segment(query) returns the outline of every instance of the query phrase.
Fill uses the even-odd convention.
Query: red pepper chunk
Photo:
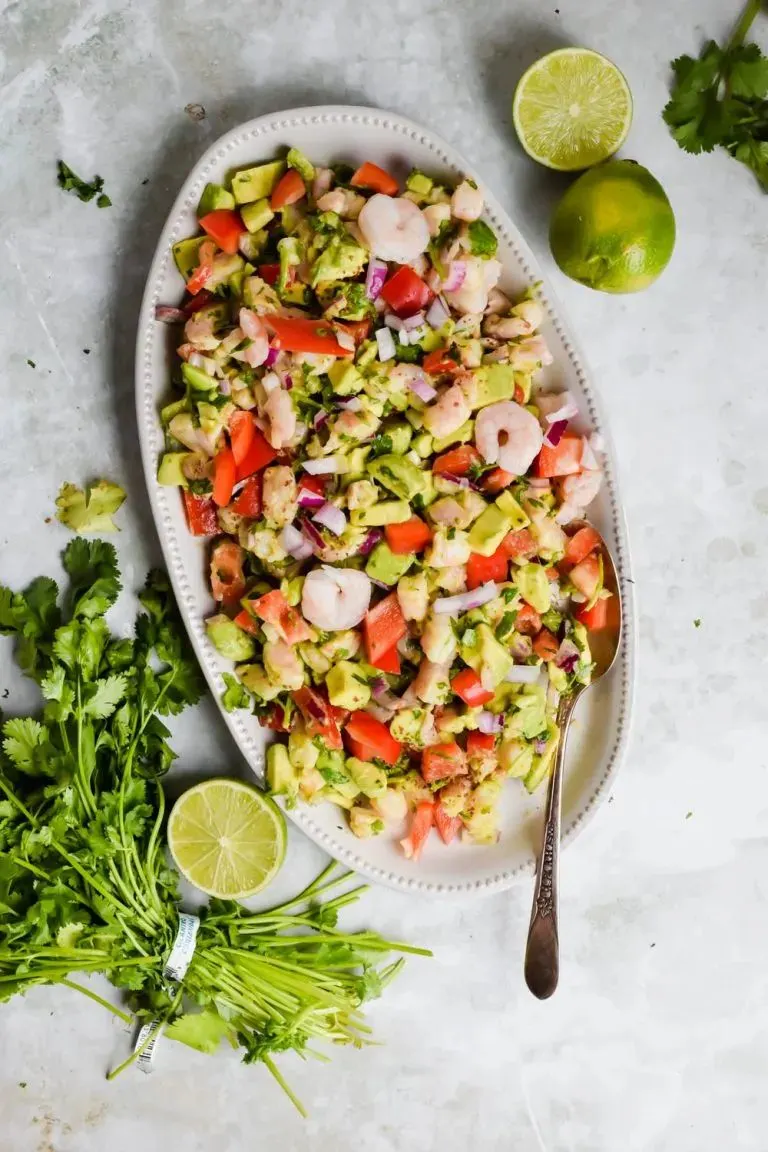
[[[369,663],[373,664],[398,643],[407,632],[407,625],[401,610],[396,592],[392,593],[366,614],[363,623],[364,640]]]

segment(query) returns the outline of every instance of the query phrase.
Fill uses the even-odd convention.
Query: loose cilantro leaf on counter
[[[63,161],[59,159],[57,167],[58,173],[57,177],[59,186],[66,191],[73,192],[82,202],[88,202],[98,196],[97,205],[101,208],[111,206],[111,200],[103,193],[104,181],[101,176],[96,175],[90,184],[81,178]]]

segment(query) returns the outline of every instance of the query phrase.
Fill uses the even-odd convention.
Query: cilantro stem
[[[726,53],[739,46],[744,43],[747,33],[748,33],[762,6],[762,0],[748,0],[734,28],[730,38],[726,46]]]
[[[266,1053],[262,1056],[262,1060],[276,1081],[286,1094],[302,1117],[306,1119],[308,1114],[304,1106],[292,1090],[270,1057]]]
[[[132,1023],[133,1017],[125,1013],[101,997],[91,990],[67,978],[58,981],[63,985],[77,991],[108,1010],[116,1017],[120,1019],[127,1024]]]

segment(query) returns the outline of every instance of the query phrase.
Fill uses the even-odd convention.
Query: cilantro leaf
[[[206,1054],[214,1054],[224,1038],[232,1040],[234,1033],[231,1025],[214,1010],[209,1008],[202,1012],[194,1014],[186,1013],[174,1020],[165,1030],[164,1035]]]
[[[72,582],[73,615],[84,617],[103,615],[115,601],[121,589],[115,551],[113,546],[102,541],[86,541],[78,537],[68,545],[63,554],[63,565]]]
[[[751,43],[734,48],[729,55],[728,79],[730,91],[733,96],[748,99],[765,99],[768,95],[768,58],[764,56],[756,44]]]
[[[57,166],[57,182],[62,189],[74,193],[82,202],[89,202],[97,196],[101,199],[109,200],[107,196],[101,196],[104,185],[104,179],[100,176],[96,175],[91,183],[86,182],[75,173],[63,160],[59,160]],[[107,206],[100,203],[98,207]]]
[[[35,775],[40,772],[40,761],[39,750],[48,743],[48,730],[41,724],[32,718],[12,718],[3,724],[3,750],[16,768],[20,771]]]
[[[70,483],[63,484],[56,499],[57,519],[73,531],[79,533],[102,532],[114,532],[118,530],[114,522],[113,517],[125,500],[126,494],[123,488],[112,482],[103,479],[90,484],[83,490]]]
[[[98,719],[105,719],[111,715],[124,697],[126,692],[126,681],[124,676],[118,675],[112,675],[93,683],[83,706],[84,713]]]
[[[472,254],[487,259],[492,258],[496,253],[498,245],[497,237],[489,225],[479,218],[468,224],[468,237]]]
[[[368,460],[372,460],[379,456],[392,453],[392,437],[385,433],[379,433],[371,440],[370,449]]]

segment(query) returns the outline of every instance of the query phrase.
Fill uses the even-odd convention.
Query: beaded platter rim
[[[255,775],[264,779],[264,737],[249,730],[241,714],[224,712],[219,699],[224,687],[219,659],[208,641],[188,577],[169,503],[175,494],[156,483],[156,466],[162,440],[157,397],[158,359],[165,365],[154,314],[171,258],[170,247],[178,239],[185,217],[196,205],[205,182],[233,150],[252,141],[284,136],[293,129],[353,125],[393,132],[393,136],[411,140],[430,150],[445,169],[474,179],[483,189],[487,216],[528,282],[540,283],[540,296],[584,397],[592,428],[602,436],[606,445],[604,470],[623,611],[623,641],[612,677],[612,690],[618,694],[618,719],[614,739],[604,760],[602,773],[563,829],[562,844],[573,842],[605,800],[629,743],[635,677],[636,623],[629,543],[620,499],[613,446],[598,397],[562,309],[526,241],[480,175],[443,139],[407,118],[378,109],[349,106],[326,106],[295,109],[250,120],[226,133],[210,146],[183,184],[162,231],[148,275],[139,318],[135,362],[137,419],[144,471],[152,511],[174,591],[193,646],[222,716]],[[285,812],[292,821],[331,856],[372,880],[402,891],[438,896],[491,893],[502,890],[535,870],[534,855],[510,868],[483,877],[443,883],[379,867],[345,845],[315,821],[310,807],[299,805]]]

